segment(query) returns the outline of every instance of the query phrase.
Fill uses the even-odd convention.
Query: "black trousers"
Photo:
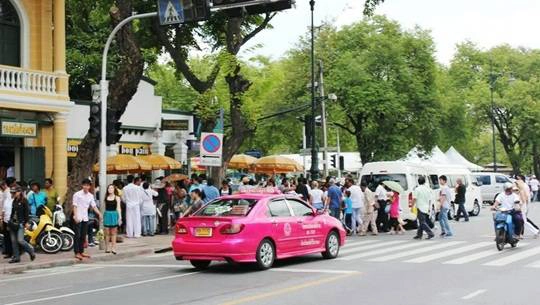
[[[417,236],[422,238],[423,232],[425,232],[429,235],[427,236],[433,236],[434,234],[431,230],[427,222],[427,220],[429,217],[429,215],[418,210],[418,223]]]
[[[380,232],[386,232],[389,230],[388,226],[389,218],[388,213],[385,212],[385,208],[388,203],[384,200],[378,200],[379,206],[376,222],[377,227]]]
[[[84,253],[84,245],[87,234],[88,228],[88,223],[87,221],[83,221],[79,223],[76,223],[74,227],[75,235],[74,246],[74,250],[75,254],[80,254]]]
[[[168,212],[169,214],[169,208],[168,204],[164,204],[160,209],[162,217],[159,219],[159,223],[158,232],[161,234],[168,234],[169,230],[169,217]]]
[[[8,256],[13,256],[13,251],[11,238],[8,226],[8,224],[4,222],[3,224],[2,233],[4,237],[4,240],[2,254]]]
[[[466,212],[465,203],[463,202],[461,203],[457,203],[458,205],[458,210],[455,217],[458,222],[461,217],[464,217],[467,222],[469,219],[469,215],[467,211]]]

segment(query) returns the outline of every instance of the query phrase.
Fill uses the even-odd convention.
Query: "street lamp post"
[[[318,153],[316,145],[316,135],[315,131],[316,123],[315,125],[316,111],[317,105],[315,95],[315,78],[314,37],[314,12],[315,2],[314,0],[310,0],[311,18],[311,105],[312,117],[311,124],[312,128],[311,141],[311,166],[310,171],[312,180],[315,180],[319,178],[318,159]]]
[[[497,77],[497,75],[493,73],[493,67],[491,61],[490,64],[490,74],[489,78],[490,84],[490,89],[491,109],[491,113],[492,137],[493,161],[493,166],[494,172],[497,172],[497,167],[496,146],[495,124],[495,114],[494,93],[494,88]]]

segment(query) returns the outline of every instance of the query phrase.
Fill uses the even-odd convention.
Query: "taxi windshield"
[[[193,215],[198,216],[207,216],[224,217],[228,216],[233,217],[241,216],[246,216],[256,204],[257,200],[251,199],[220,199],[211,202]]]

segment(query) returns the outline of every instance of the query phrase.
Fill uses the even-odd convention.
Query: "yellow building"
[[[60,194],[65,195],[67,180],[67,153],[66,116],[72,106],[68,94],[68,78],[65,65],[65,0],[0,0],[0,177],[13,176],[20,180],[43,182],[45,177],[52,177]]]

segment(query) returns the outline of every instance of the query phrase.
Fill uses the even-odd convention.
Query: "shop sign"
[[[118,145],[119,149],[118,153],[120,154],[127,155],[139,156],[140,155],[150,155],[151,153],[150,146],[149,144],[137,143],[121,143],[119,144]]]
[[[1,121],[1,136],[6,137],[37,137],[37,123],[28,122],[6,121]]]
[[[163,119],[162,122],[161,126],[161,130],[169,130],[184,131],[188,131],[189,129],[189,120],[167,120]]]
[[[78,148],[82,141],[80,140],[68,140],[67,143],[67,156],[70,157],[76,157],[78,152]]]

